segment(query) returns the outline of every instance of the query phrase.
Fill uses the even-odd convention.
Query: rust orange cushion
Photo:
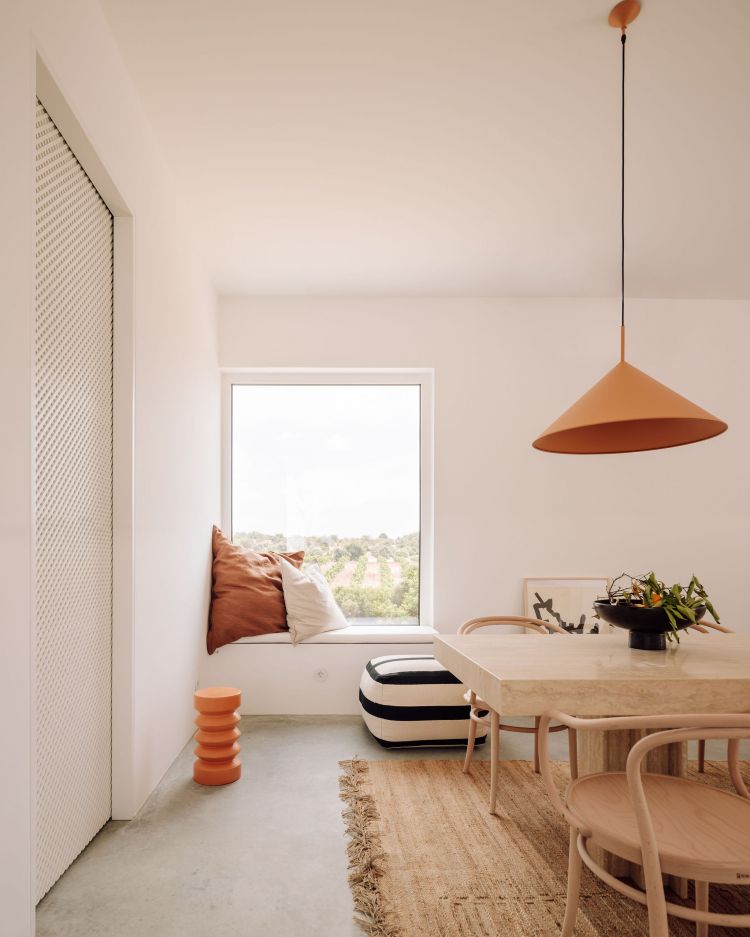
[[[212,536],[213,560],[211,606],[207,642],[208,653],[213,653],[217,648],[243,637],[288,630],[282,586],[280,555],[297,568],[301,567],[304,557],[304,551],[280,554],[272,553],[260,553],[238,546],[227,539],[218,528],[214,526]]]

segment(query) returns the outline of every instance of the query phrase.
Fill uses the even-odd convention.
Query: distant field
[[[305,550],[305,565],[316,562],[326,575],[339,605],[350,620],[364,619],[375,622],[381,620],[416,623],[419,615],[419,535],[415,533],[392,539],[384,534],[377,537],[341,538],[334,535],[311,537],[287,537],[281,534],[271,535],[254,531],[234,534],[234,542],[261,552]]]
[[[321,568],[326,575],[333,588],[350,586],[357,566],[356,561],[350,560],[345,563],[343,569],[333,572],[334,566],[333,562],[322,564]],[[367,560],[362,584],[363,588],[380,588],[384,585],[380,562],[376,556],[369,553],[365,555]],[[394,560],[387,560],[387,566],[394,585],[402,579],[402,564]]]

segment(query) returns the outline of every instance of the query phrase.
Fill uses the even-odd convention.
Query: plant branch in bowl
[[[669,587],[652,572],[635,577],[625,572],[612,581],[608,591],[608,600],[611,605],[625,604],[633,607],[652,608],[663,608],[672,630],[666,634],[669,640],[676,640],[679,644],[678,622],[696,623],[696,609],[706,609],[713,617],[718,625],[720,618],[704,587],[694,574],[686,587],[678,582]]]

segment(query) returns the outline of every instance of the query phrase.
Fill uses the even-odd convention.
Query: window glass
[[[420,386],[383,384],[287,385],[234,384],[232,390],[232,540],[259,551],[305,550],[307,563],[320,564],[346,617],[354,624],[415,624],[419,622],[420,506]]]

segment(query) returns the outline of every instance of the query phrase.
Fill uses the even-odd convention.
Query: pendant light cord
[[[625,51],[626,35],[624,30],[621,37],[622,55],[622,77],[621,100],[621,328],[625,326]]]

